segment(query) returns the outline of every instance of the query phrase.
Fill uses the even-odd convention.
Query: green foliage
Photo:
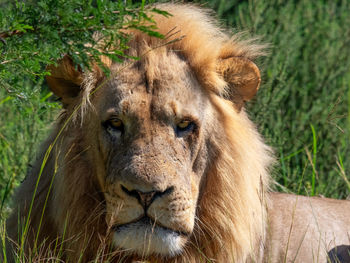
[[[269,144],[273,146],[279,162],[274,173],[274,177],[280,185],[279,189],[288,189],[296,193],[322,195],[338,198],[349,197],[350,189],[342,173],[349,178],[350,166],[350,61],[349,57],[350,51],[350,1],[335,1],[327,0],[311,1],[307,0],[289,1],[274,0],[270,1],[248,0],[236,0],[232,1],[212,0],[208,4],[215,8],[219,16],[223,18],[227,26],[246,31],[252,36],[261,36],[262,41],[270,44],[269,56],[259,61],[263,69],[263,84],[255,101],[248,104],[248,111]],[[343,167],[338,165],[342,158]]]
[[[130,36],[125,33],[125,29],[136,29],[157,37],[163,37],[156,30],[156,26],[150,14],[157,13],[167,16],[166,12],[153,8],[145,7],[144,1],[136,7],[130,1],[127,5],[123,1],[97,0],[41,0],[37,1],[15,2],[0,9],[0,55],[0,85],[4,87],[10,92],[23,95],[23,81],[31,80],[33,84],[40,82],[47,73],[45,66],[56,63],[63,55],[68,54],[79,68],[89,67],[89,62],[94,61],[102,65],[100,59],[102,55],[110,58],[114,61],[120,61],[124,54]]]
[[[33,86],[27,84],[24,88],[24,92],[32,99],[24,100],[19,97],[9,96],[5,90],[0,89],[0,110],[1,114],[0,123],[0,211],[5,213],[0,213],[0,217],[7,214],[9,210],[8,200],[13,190],[23,179],[30,164],[37,150],[39,142],[43,140],[50,127],[48,123],[57,113],[59,104],[51,100],[52,93],[45,91],[41,91],[41,85]]]

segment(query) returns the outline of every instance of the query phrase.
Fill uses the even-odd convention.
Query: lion
[[[264,46],[224,32],[208,11],[197,6],[178,4],[157,4],[160,9],[168,11],[172,16],[168,18],[158,15],[153,16],[159,30],[167,38],[158,39],[133,30],[127,55],[141,58],[136,61],[126,58],[119,64],[104,59],[112,74],[107,78],[99,67],[95,66],[88,72],[82,72],[74,66],[71,59],[66,56],[55,67],[50,67],[51,75],[46,78],[50,88],[62,101],[63,109],[50,136],[44,144],[35,164],[17,191],[15,198],[16,207],[7,222],[8,235],[7,254],[9,261],[24,250],[28,257],[33,253],[41,254],[42,258],[54,256],[56,251],[60,251],[60,258],[67,262],[89,262],[95,260],[113,262],[288,262],[324,262],[346,258],[349,244],[350,218],[350,202],[320,198],[311,198],[270,192],[270,168],[274,161],[273,152],[265,143],[244,109],[244,103],[255,97],[261,82],[260,70],[254,61],[264,53]]]

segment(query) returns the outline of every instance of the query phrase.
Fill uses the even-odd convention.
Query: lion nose
[[[143,192],[139,190],[129,190],[125,187],[123,185],[121,186],[122,190],[128,195],[137,198],[139,202],[145,209],[150,206],[150,205],[153,201],[157,193],[161,193],[160,192],[154,191],[147,192]]]
[[[173,187],[171,187],[164,191],[163,192],[159,191],[155,191],[143,192],[139,190],[129,190],[125,187],[122,184],[121,186],[122,190],[128,195],[136,198],[142,206],[146,209],[150,206],[155,199],[164,195],[173,191]]]
[[[138,191],[137,192],[139,196],[139,198],[138,198],[142,206],[146,208],[147,206],[148,208],[153,201],[154,199],[155,194],[156,196],[156,191],[153,191],[145,193]]]

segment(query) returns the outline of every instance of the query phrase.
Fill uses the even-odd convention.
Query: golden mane
[[[210,168],[206,175],[204,189],[197,208],[197,219],[194,233],[183,254],[173,259],[154,258],[155,262],[201,262],[209,259],[215,262],[244,262],[249,257],[255,257],[257,247],[264,238],[266,216],[265,195],[269,181],[268,169],[272,161],[271,150],[263,142],[255,127],[249,119],[244,110],[236,110],[232,102],[224,98],[228,85],[221,75],[217,73],[217,61],[230,57],[239,57],[252,60],[263,53],[263,46],[255,44],[253,40],[241,41],[238,36],[229,37],[214,20],[209,11],[192,5],[170,4],[161,4],[156,7],[167,11],[173,16],[166,18],[158,14],[153,17],[157,24],[159,32],[165,35],[166,39],[157,39],[138,32],[133,32],[133,38],[130,43],[129,55],[141,56],[141,62],[149,66],[149,74],[153,73],[148,61],[147,50],[158,47],[164,50],[178,50],[188,64],[207,93],[224,127],[224,131],[216,131],[215,142],[218,151],[216,160],[209,160]],[[62,133],[43,172],[48,176],[42,177],[32,220],[34,230],[40,220],[41,208],[46,196],[57,163],[64,166],[57,170],[52,197],[49,201],[54,208],[43,222],[43,236],[53,236],[45,231],[45,225],[55,224],[54,230],[62,234],[67,218],[67,211],[74,211],[79,217],[69,218],[66,235],[71,238],[82,232],[83,242],[73,242],[67,248],[73,250],[85,249],[86,258],[94,258],[101,247],[101,240],[108,230],[96,190],[97,180],[94,175],[95,170],[93,164],[86,162],[85,151],[89,146],[84,144],[81,133],[75,130],[72,122]],[[61,117],[54,131],[44,146],[43,151],[28,180],[34,181],[23,186],[19,193],[30,195],[47,148],[57,135],[75,108],[70,106]],[[77,105],[88,98],[99,81],[95,72],[85,74],[82,93],[74,105]],[[18,203],[24,203],[28,196],[17,196]],[[171,40],[183,36],[182,40],[170,42]],[[88,196],[87,193],[96,193],[96,196]],[[22,213],[26,215],[26,209],[22,208]],[[112,63],[105,61],[114,69]],[[170,35],[177,31],[176,35]]]
[[[217,60],[232,57],[244,57],[249,59],[253,59],[263,54],[264,45],[255,44],[253,39],[243,41],[240,40],[241,34],[237,34],[231,37],[225,34],[217,22],[213,17],[210,10],[200,9],[194,5],[158,4],[157,8],[168,11],[171,15],[170,17],[165,17],[161,15],[154,15],[154,19],[158,27],[157,31],[165,36],[165,40],[147,36],[139,32],[133,32],[133,39],[131,42],[131,51],[138,51],[137,55],[141,55],[146,51],[144,47],[145,42],[150,48],[155,48],[163,45],[167,43],[165,48],[171,50],[179,50],[191,67],[198,79],[205,88],[217,92],[223,92],[226,84],[218,75],[216,71]],[[183,40],[170,43],[168,42],[177,38],[181,38]]]
[[[139,31],[133,30],[127,30],[126,33],[131,34],[132,38],[129,44],[130,48],[126,51],[126,55],[140,57],[141,60],[147,60],[148,54],[151,50],[163,48],[169,50],[175,50],[182,54],[194,72],[198,80],[206,90],[221,94],[226,96],[227,90],[227,84],[217,72],[217,60],[233,57],[239,57],[253,60],[265,54],[266,45],[256,43],[257,38],[243,39],[244,34],[238,33],[231,35],[227,34],[220,26],[218,22],[214,17],[213,11],[209,9],[200,8],[196,5],[190,4],[183,5],[179,4],[156,4],[156,8],[169,12],[172,16],[168,17],[157,14],[152,14],[152,17],[156,23],[158,32],[166,37],[162,39],[149,36]],[[88,105],[83,101],[89,101],[89,95],[92,89],[96,88],[96,83],[103,74],[96,66],[94,72],[85,74],[84,85],[85,87],[82,96],[83,105]],[[102,57],[102,62],[109,67],[113,66],[113,62],[107,57]],[[129,65],[131,61],[127,60],[125,66]]]

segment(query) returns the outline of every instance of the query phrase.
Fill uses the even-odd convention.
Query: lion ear
[[[74,67],[72,60],[68,56],[64,56],[58,63],[56,67],[52,65],[47,68],[50,73],[50,75],[46,77],[49,86],[51,91],[56,95],[61,98],[64,106],[67,106],[79,93],[81,89],[81,85],[83,81],[83,75],[82,71]]]
[[[234,102],[239,111],[243,106],[245,101],[252,99],[257,92],[260,86],[261,79],[260,75],[260,71],[256,64],[250,60],[246,58],[240,57],[229,57],[231,58],[221,59],[218,63],[217,68],[217,72],[221,75],[228,84],[228,89],[225,98],[226,98]]]

